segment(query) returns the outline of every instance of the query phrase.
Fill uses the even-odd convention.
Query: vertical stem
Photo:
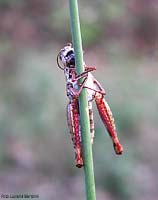
[[[87,95],[86,88],[85,90],[84,88],[79,97],[80,117],[81,122],[82,142],[82,149],[84,161],[85,182],[85,184],[87,200],[96,200],[95,187],[94,175],[93,164],[92,147],[90,139],[90,132],[89,115],[88,108]],[[77,0],[69,0],[70,20],[71,29],[72,35],[73,45],[75,53],[75,57],[76,69],[78,74],[82,73],[84,70],[83,54],[82,47],[81,35],[80,30],[80,26],[78,8],[78,4]]]

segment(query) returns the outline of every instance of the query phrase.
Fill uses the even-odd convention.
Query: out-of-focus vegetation
[[[66,43],[71,41],[69,23],[68,2],[61,0],[55,1],[43,0],[0,0],[0,7],[0,193],[8,194],[12,193],[17,194],[22,193],[39,194],[40,199],[50,200],[54,199],[77,200],[84,199],[84,184],[83,171],[75,168],[73,147],[66,122],[66,105],[68,101],[65,90],[65,81],[63,72],[58,69],[56,63],[56,56],[58,52]],[[93,147],[97,195],[97,200],[116,200],[120,199],[147,200],[156,200],[158,195],[158,159],[157,155],[158,129],[158,69],[157,65],[158,35],[158,13],[156,0],[144,0],[138,1],[134,0],[124,1],[105,0],[93,1],[79,1],[82,34],[85,53],[85,60],[87,64],[97,66],[96,77],[101,82],[107,93],[107,99],[114,113],[119,137],[124,147],[124,154],[119,157],[115,156],[110,139],[101,121],[94,105],[96,135]]]

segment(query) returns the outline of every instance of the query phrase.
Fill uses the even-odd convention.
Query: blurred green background
[[[0,0],[0,194],[17,194],[21,193],[32,194],[39,194],[39,199],[52,200],[85,200],[84,181],[84,174],[82,169],[77,169],[74,164],[74,151],[66,121],[66,106],[68,102],[65,89],[65,79],[62,71],[57,68],[56,57],[59,51],[67,42],[71,42],[71,37],[69,23],[68,1],[60,0],[56,1],[52,0]],[[124,147],[124,154],[118,157],[114,153],[110,139],[102,123],[94,105],[95,121],[95,139],[93,147],[94,159],[94,166],[96,181],[97,200],[156,200],[158,196],[158,158],[157,154],[158,134],[158,83],[158,0],[130,0],[126,1],[102,0],[88,0],[79,2],[81,25],[85,62],[91,66],[96,66],[97,70],[94,74],[103,86],[106,92],[106,98],[113,112],[119,137]]]

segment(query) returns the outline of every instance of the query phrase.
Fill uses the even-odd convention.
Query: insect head
[[[72,44],[70,43],[68,43],[64,48],[60,50],[59,54],[57,56],[57,63],[59,68],[63,70],[66,68],[64,67],[74,68],[75,66],[75,58],[74,49],[72,48]],[[61,62],[63,66],[60,65],[59,60],[59,58]]]

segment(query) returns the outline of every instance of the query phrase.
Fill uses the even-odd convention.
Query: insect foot
[[[123,148],[119,141],[117,139],[116,142],[115,140],[113,144],[116,154],[118,154],[119,155],[123,153]]]
[[[80,148],[76,148],[76,154],[75,152],[76,156],[76,167],[80,168],[84,165],[83,162],[81,150]]]

